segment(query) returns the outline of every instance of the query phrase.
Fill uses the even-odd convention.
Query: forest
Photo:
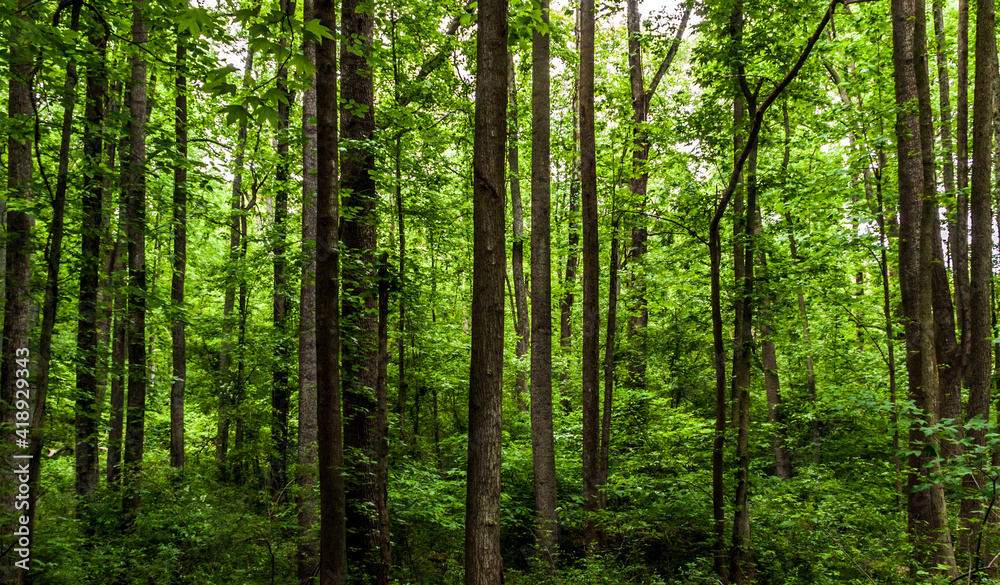
[[[447,585],[749,584],[778,585],[1000,583],[1000,406],[990,415],[1000,376],[1000,269],[1000,85],[994,0],[470,0],[1,0],[0,23],[6,116],[0,126],[3,314],[0,381],[0,584]]]

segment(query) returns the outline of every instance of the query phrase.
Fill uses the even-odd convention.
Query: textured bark
[[[746,163],[746,213],[744,223],[744,244],[743,281],[736,281],[737,295],[743,294],[743,301],[736,304],[743,312],[734,348],[733,365],[733,395],[736,401],[736,456],[737,462],[735,504],[729,574],[733,582],[741,584],[754,582],[756,575],[750,549],[749,482],[750,362],[753,351],[752,322],[755,303],[754,294],[754,262],[755,242],[757,149],[755,144],[750,146],[749,156]],[[742,83],[750,111],[756,110],[755,96],[749,93],[746,83]]]
[[[288,423],[291,349],[287,321],[288,306],[287,263],[285,256],[287,247],[289,150],[288,138],[289,110],[294,97],[287,86],[287,70],[283,63],[278,66],[277,87],[288,103],[278,102],[277,152],[278,158],[275,176],[277,187],[274,200],[274,220],[272,241],[274,290],[272,298],[272,318],[275,340],[271,403],[272,411],[270,478],[273,497],[283,499],[282,493],[288,482],[287,475],[289,442]],[[280,9],[290,21],[295,11],[293,0],[281,0]],[[287,46],[287,40],[282,36],[281,43],[283,47]]]
[[[16,396],[16,369],[22,369],[13,358],[24,357],[25,352],[15,351],[21,348],[31,349],[28,343],[30,297],[29,290],[31,243],[31,216],[20,206],[30,204],[32,168],[30,132],[26,131],[32,112],[32,97],[30,89],[33,76],[31,52],[27,45],[15,42],[10,45],[10,71],[8,97],[8,117],[21,132],[9,134],[7,149],[7,185],[10,199],[21,205],[8,211],[6,230],[5,271],[5,298],[2,345],[3,362],[0,366],[0,404],[3,404],[4,440],[6,446],[14,443],[15,402],[25,396]],[[6,551],[14,546],[14,525],[4,522],[0,543]],[[5,487],[3,501],[5,517],[14,518],[14,489]],[[12,581],[14,557],[11,553],[3,563],[0,574],[6,582]],[[4,462],[5,471],[14,468],[14,460],[8,456]],[[30,24],[30,17],[25,13],[20,18],[26,24]],[[25,34],[19,27],[12,34]],[[29,3],[22,0],[18,4],[19,8]]]
[[[341,226],[343,284],[341,322],[341,343],[345,462],[349,472],[346,479],[347,523],[347,547],[352,582],[386,584],[389,580],[388,543],[381,543],[379,523],[383,501],[377,462],[377,452],[385,438],[378,423],[377,379],[379,363],[376,264],[377,230],[375,168],[375,153],[367,143],[372,140],[374,129],[374,86],[369,56],[373,48],[374,13],[358,0],[344,0],[341,17],[345,40],[341,45],[341,135],[346,147],[340,162],[340,187],[345,214]]]
[[[126,525],[131,525],[139,515],[141,502],[139,482],[143,457],[145,412],[147,377],[145,325],[146,300],[145,231],[145,187],[146,157],[145,126],[147,118],[147,98],[146,53],[138,49],[132,59],[129,107],[130,111],[129,132],[128,201],[127,205],[128,231],[129,318],[130,322],[128,353],[128,390],[123,457],[123,505]],[[146,0],[133,0],[132,42],[140,48],[145,46],[147,39],[147,27],[144,13],[147,8]]]
[[[516,75],[512,52],[508,52],[507,78],[508,88],[508,157],[512,211],[512,275],[515,303],[515,332],[517,336],[515,355],[519,360],[528,353],[530,337],[526,285],[523,266],[524,249],[523,216],[520,182],[518,142],[519,138]],[[518,369],[516,383],[518,407],[521,412],[528,412],[527,398],[528,394],[526,373]]]
[[[550,35],[541,33],[535,29],[532,38],[531,216],[532,220],[531,247],[531,325],[531,412],[532,446],[536,523],[536,555],[553,570],[557,563],[557,487],[555,463],[552,404],[552,333],[551,233],[550,124],[551,115],[550,80]],[[543,24],[549,22],[549,0],[540,0],[539,5]]]
[[[124,422],[125,387],[127,380],[127,354],[129,331],[127,307],[127,296],[124,290],[127,277],[125,251],[127,244],[124,238],[127,228],[125,207],[123,203],[119,208],[119,234],[116,246],[118,253],[113,266],[113,281],[116,286],[114,297],[114,309],[111,357],[111,374],[109,398],[109,429],[107,467],[106,473],[108,486],[114,491],[120,488]]]
[[[474,217],[473,284],[471,335],[472,339],[469,399],[469,421],[465,545],[465,585],[498,585],[502,584],[503,568],[500,547],[500,503],[502,388],[504,333],[503,286],[506,269],[505,220],[505,174],[504,163],[506,104],[506,53],[508,8],[506,0],[482,0],[479,5],[473,168],[473,213]]]
[[[926,185],[921,152],[921,124],[917,116],[905,105],[919,99],[919,69],[926,64],[921,55],[925,49],[922,33],[923,4],[921,0],[900,0],[892,4],[893,34],[893,58],[895,77],[895,99],[900,108],[896,123],[900,226],[899,270],[906,330],[907,364],[910,398],[922,413],[910,427],[909,450],[917,453],[909,456],[908,490],[907,499],[908,526],[915,548],[914,562],[928,571],[941,564],[949,568],[945,571],[954,577],[956,572],[945,513],[943,488],[939,482],[917,492],[915,488],[927,482],[929,474],[937,473],[938,464],[931,462],[939,447],[935,436],[926,437],[921,427],[938,423],[937,386],[930,276],[932,256],[931,236],[931,207],[924,197],[934,184]]]
[[[172,347],[172,379],[170,399],[170,465],[181,470],[184,466],[184,402],[187,373],[186,362],[186,315],[184,309],[187,248],[187,159],[188,155],[187,136],[187,114],[186,45],[187,35],[178,29],[177,36],[176,56],[178,68],[175,86],[175,145],[179,162],[174,171],[173,210],[174,216],[173,269],[171,288],[171,298],[173,321],[171,329]],[[183,0],[182,10],[186,8],[188,0]]]
[[[938,366],[938,401],[940,418],[961,421],[962,413],[961,388],[967,344],[959,344],[956,337],[956,315],[945,265],[941,239],[937,234],[941,233],[936,190],[935,153],[932,106],[931,101],[928,56],[922,52],[917,69],[921,134],[922,162],[924,176],[925,196],[932,212],[930,217],[931,247],[932,262],[931,271],[931,295],[936,358]],[[944,441],[941,446],[943,457],[947,459],[961,453],[961,446],[951,441]],[[942,92],[947,90],[947,74],[942,75],[939,67],[939,85]],[[921,23],[922,28],[926,46],[926,23]],[[945,165],[946,185],[951,178]],[[961,427],[959,427],[958,439],[961,439]]]
[[[957,49],[956,108],[955,116],[956,130],[956,150],[957,167],[955,175],[956,183],[956,202],[953,209],[949,209],[949,244],[952,261],[952,273],[955,295],[956,313],[964,344],[968,339],[967,334],[971,332],[970,311],[969,250],[968,237],[969,232],[968,157],[968,109],[968,0],[958,0],[959,15]],[[942,117],[942,133],[945,124]],[[947,149],[947,145],[942,143],[942,147]]]
[[[337,61],[335,40],[323,39],[316,54],[317,154],[316,306],[317,398],[318,448],[321,526],[320,531],[320,585],[344,585],[347,575],[345,504],[343,472],[343,432],[341,419],[339,326],[338,175],[337,87],[336,82]],[[315,7],[320,24],[332,31],[336,29],[336,3],[332,0],[317,0]]]
[[[319,545],[313,526],[318,519],[315,489],[317,484],[316,469],[317,408],[316,379],[317,356],[316,349],[316,175],[317,164],[316,151],[316,103],[315,74],[303,94],[302,111],[302,132],[304,136],[302,176],[302,251],[304,259],[301,278],[299,313],[298,378],[299,388],[298,411],[298,476],[299,494],[297,562],[297,578],[301,584],[308,582],[318,561]],[[316,43],[310,39],[303,42],[303,53],[314,65],[316,61]],[[314,0],[303,0],[304,22],[314,19]]]
[[[584,544],[588,554],[592,554],[597,537],[594,515],[599,506],[598,480],[599,462],[599,341],[599,254],[594,91],[594,0],[581,0],[580,75],[580,128],[583,247],[583,283],[582,414],[582,465],[585,524]]]
[[[967,378],[969,391],[966,415],[968,420],[979,417],[983,423],[990,421],[990,401],[992,336],[990,319],[992,303],[990,285],[992,278],[992,218],[990,165],[984,163],[993,159],[993,110],[996,97],[997,53],[994,29],[995,9],[993,0],[977,0],[976,71],[973,116],[973,164],[971,182],[972,245],[971,254],[970,311],[971,330],[969,339],[970,351]],[[979,498],[962,500],[961,511],[962,525],[970,534],[963,534],[963,547],[977,570],[983,563],[975,542],[983,518]],[[973,493],[987,482],[980,474],[969,474],[963,480],[963,487]],[[986,446],[986,428],[967,430],[975,446],[982,447]]]

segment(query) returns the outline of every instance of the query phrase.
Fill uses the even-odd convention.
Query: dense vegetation
[[[998,576],[1000,439],[990,410],[1000,362],[993,209],[1000,201],[1000,93],[994,1],[688,0],[672,4],[523,1],[199,0],[6,0],[0,7],[6,102],[3,200],[2,491],[0,582],[24,584],[309,583],[331,584],[734,583],[788,584],[988,582]]]

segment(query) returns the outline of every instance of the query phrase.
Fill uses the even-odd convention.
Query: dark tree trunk
[[[754,308],[754,254],[756,246],[755,240],[757,144],[751,144],[747,164],[745,184],[746,194],[746,213],[744,223],[744,242],[743,281],[736,281],[737,295],[742,295],[742,302],[736,304],[744,313],[738,321],[740,328],[737,332],[737,341],[734,347],[733,368],[733,395],[736,401],[736,425],[737,436],[735,456],[737,460],[735,506],[729,574],[736,584],[752,583],[756,578],[750,547],[749,478],[750,378],[750,362],[753,351],[752,323]],[[756,110],[755,96],[745,91],[750,112]]]
[[[325,38],[319,45],[316,57],[317,151],[316,308],[317,398],[318,451],[320,496],[320,585],[344,585],[347,575],[345,508],[339,360],[339,314],[338,187],[337,72],[336,42]],[[336,30],[336,4],[331,0],[317,0],[315,7],[320,24],[331,30]]]
[[[550,184],[550,35],[540,33],[536,28],[532,38],[532,97],[531,206],[532,227],[531,242],[531,325],[531,423],[535,505],[537,526],[536,545],[538,558],[553,570],[556,565],[558,519],[552,405],[552,316]],[[549,11],[548,0],[540,0],[542,23],[549,24]]]
[[[977,0],[976,73],[973,116],[973,163],[971,183],[972,243],[971,255],[970,308],[971,333],[969,339],[970,351],[967,377],[969,388],[966,416],[968,420],[979,418],[983,423],[990,420],[990,403],[992,336],[990,318],[992,303],[990,285],[992,278],[992,217],[990,167],[986,162],[991,160],[993,153],[993,110],[996,97],[997,53],[994,27],[995,9],[993,0]],[[962,500],[961,517],[969,535],[963,534],[963,547],[977,570],[983,563],[975,544],[983,519],[978,499],[967,498]],[[963,487],[972,493],[985,483],[985,478],[978,474],[969,474],[963,480]],[[982,447],[986,446],[986,428],[975,428],[967,431],[975,446]]]
[[[181,470],[184,466],[184,402],[187,373],[186,362],[186,339],[185,335],[186,315],[184,308],[187,247],[187,167],[188,148],[187,143],[187,85],[185,64],[187,49],[185,45],[187,35],[178,28],[176,54],[178,70],[175,85],[175,143],[179,163],[174,170],[174,189],[173,194],[174,228],[173,270],[171,286],[171,298],[173,321],[171,332],[172,342],[172,376],[170,410],[171,425],[170,452],[170,465]],[[183,0],[182,9],[186,8],[187,0]]]
[[[609,291],[604,363],[604,391],[601,430],[600,452],[598,466],[598,488],[600,492],[600,510],[607,510],[606,486],[608,482],[610,447],[611,418],[615,378],[616,356],[615,348],[617,327],[617,307],[620,290],[619,272],[620,264],[617,225],[613,225],[609,264]],[[607,548],[607,537],[605,529],[600,529],[599,533],[600,545],[603,551]]]
[[[928,450],[938,452],[937,437],[926,437],[921,427],[938,422],[936,363],[934,354],[930,272],[932,258],[930,238],[938,235],[931,233],[930,205],[924,201],[925,191],[933,189],[933,185],[926,185],[921,153],[921,132],[924,126],[913,112],[901,108],[896,124],[900,209],[900,240],[899,271],[906,330],[907,360],[910,398],[922,413],[910,427],[909,449],[917,454],[909,455],[909,466],[907,504],[909,530],[915,545],[915,561],[921,568],[932,569],[942,563],[954,577],[954,560],[945,515],[943,487],[938,482],[925,489],[914,489],[928,482],[928,476],[937,472],[938,465],[930,460]],[[921,56],[925,48],[922,34],[923,4],[922,0],[901,0],[892,4],[893,30],[893,57],[895,76],[895,96],[897,104],[911,103],[919,97],[919,68],[926,66]]]
[[[598,480],[599,464],[599,343],[599,254],[594,91],[594,0],[581,0],[580,75],[581,177],[583,241],[583,326],[582,375],[582,453],[583,501],[585,517],[584,543],[588,554],[592,554],[597,537],[594,514],[599,506]]]
[[[503,569],[500,547],[500,514],[501,428],[504,321],[503,287],[506,268],[505,221],[505,171],[504,166],[506,103],[506,62],[508,6],[506,0],[482,0],[479,5],[475,107],[473,203],[474,224],[473,287],[471,333],[472,339],[469,402],[469,421],[465,545],[465,585],[498,585],[502,583]]]
[[[99,58],[88,67],[85,110],[86,124],[84,131],[84,163],[86,168],[82,201],[80,288],[78,309],[77,350],[79,358],[77,367],[76,434],[76,494],[81,500],[77,510],[85,532],[92,528],[85,509],[98,485],[98,373],[101,360],[98,345],[98,291],[100,283],[100,253],[102,229],[102,208],[104,180],[101,168],[104,154],[102,136],[107,81],[104,66],[106,39],[95,30],[90,32],[90,42]],[[66,96],[73,96],[68,70]],[[72,106],[69,107],[69,118],[63,118],[71,124]],[[74,18],[78,11],[75,7]]]
[[[287,238],[289,147],[288,143],[289,111],[293,98],[292,93],[287,86],[287,70],[282,63],[277,72],[277,90],[284,95],[286,102],[278,101],[277,152],[278,159],[275,176],[277,186],[274,202],[274,221],[272,242],[274,291],[272,299],[272,321],[275,332],[274,367],[272,374],[272,426],[271,431],[272,453],[270,464],[270,485],[273,498],[283,499],[282,492],[288,483],[287,476],[289,440],[288,428],[290,360],[291,352],[287,321],[288,290],[286,271],[287,265],[286,258]],[[281,0],[280,9],[290,21],[294,14],[294,0]],[[288,43],[282,36],[281,43],[284,48]]]
[[[346,479],[348,556],[360,583],[362,575],[379,585],[389,583],[388,543],[381,543],[379,520],[384,504],[376,456],[384,439],[378,422],[377,380],[379,367],[377,272],[376,264],[377,230],[375,170],[375,153],[367,143],[372,140],[374,129],[374,82],[369,58],[373,41],[374,14],[358,0],[344,0],[341,18],[346,41],[341,44],[340,69],[342,98],[348,105],[341,105],[341,134],[347,145],[341,160],[340,188],[346,212],[341,225],[343,249],[343,305],[340,324],[341,336],[345,463],[350,471]]]
[[[304,584],[311,576],[318,560],[319,546],[313,527],[317,520],[317,504],[314,492],[316,484],[316,454],[317,420],[316,370],[317,364],[316,341],[316,171],[317,167],[316,148],[316,125],[314,121],[317,105],[314,75],[303,94],[302,115],[302,130],[305,140],[303,147],[302,186],[302,251],[304,259],[301,280],[299,311],[298,379],[299,384],[298,433],[299,535],[297,553],[297,579]],[[316,41],[306,40],[303,44],[303,53],[314,65],[316,61]],[[314,19],[314,0],[303,0],[304,22]]]
[[[128,354],[129,359],[128,394],[123,459],[123,504],[126,525],[131,525],[139,514],[141,501],[139,482],[143,457],[145,412],[147,378],[145,324],[146,299],[145,236],[145,189],[146,155],[145,126],[147,118],[147,86],[145,52],[139,50],[132,58],[132,65],[129,106],[130,112],[129,133],[128,201],[127,205],[128,225],[129,316],[130,322]],[[147,8],[146,0],[133,0],[132,42],[139,47],[144,47],[147,40],[147,27],[144,13]]]
[[[8,137],[7,154],[7,186],[10,200],[19,204],[8,211],[6,230],[5,271],[5,297],[2,348],[3,361],[0,367],[0,404],[3,404],[4,445],[13,445],[16,437],[14,433],[16,400],[25,398],[25,391],[18,395],[16,381],[25,377],[17,375],[17,369],[24,369],[16,362],[16,358],[31,358],[28,337],[30,322],[29,309],[31,302],[29,294],[32,219],[25,209],[30,204],[31,196],[32,160],[31,155],[32,145],[31,134],[25,126],[33,113],[31,87],[33,83],[32,55],[27,43],[21,44],[16,41],[9,45],[10,70],[8,100],[8,117],[21,132],[11,132]],[[13,536],[14,524],[5,522],[0,543],[6,551],[17,545]],[[14,519],[16,513],[13,489],[6,489],[3,496],[4,514]],[[6,582],[12,582],[14,573],[13,565],[15,554],[11,551],[3,563],[0,574]],[[20,27],[32,24],[30,17],[24,12],[19,23],[15,21],[13,34],[20,37],[27,32]],[[9,455],[5,459],[5,470],[22,466]],[[17,7],[21,8],[28,3],[20,0]]]
[[[519,361],[528,353],[530,340],[526,285],[523,267],[524,247],[523,218],[520,183],[518,142],[519,138],[516,75],[512,52],[508,52],[507,78],[508,82],[508,157],[512,211],[512,269],[515,304],[515,330],[517,337],[515,354]],[[526,373],[518,369],[516,383],[518,407],[521,412],[528,412],[528,405],[526,399],[528,395],[527,378]]]

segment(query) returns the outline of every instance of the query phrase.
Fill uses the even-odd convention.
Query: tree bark
[[[305,583],[311,577],[318,558],[319,546],[313,527],[317,520],[317,503],[314,493],[317,482],[316,471],[317,410],[316,295],[316,196],[317,186],[316,125],[313,120],[316,116],[316,81],[314,73],[303,95],[302,110],[302,132],[305,138],[303,146],[302,187],[302,251],[304,259],[301,278],[299,312],[298,376],[299,380],[298,459],[299,508],[298,515],[299,534],[297,550],[297,577],[300,583]],[[315,66],[316,60],[316,42],[307,38],[303,43],[303,53]],[[303,0],[303,20],[308,23],[315,17],[314,0]]]
[[[322,39],[316,54],[317,153],[316,308],[317,398],[318,449],[321,523],[320,532],[320,585],[345,585],[347,574],[345,509],[339,359],[339,314],[338,185],[337,72],[336,43],[333,39]],[[336,30],[336,3],[332,0],[317,0],[315,7],[320,24],[332,32]]]
[[[531,197],[532,230],[531,237],[531,326],[531,418],[534,488],[537,528],[536,539],[537,557],[552,570],[556,567],[558,517],[552,405],[552,324],[550,173],[550,126],[551,110],[550,87],[550,35],[534,29],[532,39],[532,104]],[[542,23],[549,24],[549,0],[539,0]]]
[[[373,47],[374,13],[359,0],[344,0],[341,17],[345,40],[341,45],[341,134],[346,147],[341,162],[340,186],[343,206],[347,209],[341,224],[341,239],[343,246],[343,304],[340,323],[341,337],[345,463],[350,471],[346,479],[348,556],[360,583],[362,575],[380,585],[389,583],[389,545],[381,542],[379,523],[383,501],[377,462],[380,445],[385,440],[378,422],[377,380],[379,363],[376,264],[377,230],[375,170],[375,153],[367,143],[372,140],[374,131],[374,83],[369,57]]]
[[[274,367],[272,374],[272,426],[271,430],[272,456],[270,463],[271,490],[274,498],[283,500],[282,491],[288,483],[287,475],[289,442],[288,423],[291,349],[287,321],[288,306],[287,262],[285,256],[287,247],[289,150],[289,111],[294,98],[287,86],[287,70],[283,63],[278,65],[277,78],[277,88],[287,102],[278,101],[277,150],[278,159],[275,176],[277,187],[274,200],[274,221],[272,242],[274,291],[272,298],[272,321],[275,332]],[[279,8],[290,22],[295,13],[294,0],[281,0]],[[285,32],[282,24],[281,46],[286,47],[288,43],[283,36]]]
[[[990,164],[993,154],[993,109],[996,98],[997,52],[994,30],[995,8],[993,0],[977,0],[976,71],[973,116],[973,161],[971,187],[972,239],[971,256],[969,365],[967,376],[969,391],[966,413],[967,420],[979,419],[984,423],[990,421],[990,403],[992,336],[990,319],[992,303],[990,285],[992,278],[992,217]],[[983,562],[974,544],[983,522],[979,497],[963,499],[961,507],[962,526],[969,532],[962,537],[964,551],[974,563],[977,570]],[[963,487],[969,492],[976,493],[984,484],[986,479],[979,474],[969,474],[963,478]],[[967,432],[974,445],[981,448],[986,446],[986,428],[969,428]]]
[[[503,283],[506,270],[504,161],[506,105],[506,62],[508,5],[506,0],[482,0],[479,5],[475,107],[473,203],[474,224],[471,368],[470,372],[468,458],[465,543],[465,585],[498,585],[502,584],[503,566],[500,551],[500,515],[501,427],[504,326]]]
[[[595,122],[594,99],[594,0],[581,0],[580,75],[581,177],[583,245],[583,315],[582,386],[582,455],[583,497],[585,520],[584,544],[588,554],[592,554],[597,537],[594,515],[599,506],[598,480],[599,464],[599,356],[598,347],[599,325],[599,257]]]
[[[922,0],[900,0],[892,4],[893,32],[893,57],[895,76],[895,99],[900,108],[896,123],[898,174],[900,201],[900,241],[899,270],[906,330],[907,364],[910,398],[921,413],[910,427],[909,449],[915,453],[909,456],[908,492],[907,497],[908,525],[915,547],[915,563],[930,571],[942,563],[953,578],[956,573],[945,514],[943,489],[940,482],[916,491],[939,466],[931,460],[938,449],[936,436],[925,437],[922,426],[937,424],[938,418],[936,364],[934,353],[930,272],[932,259],[931,232],[931,207],[924,199],[933,185],[926,185],[921,152],[921,134],[926,124],[903,105],[919,99],[921,56],[925,49],[921,23],[924,17]]]
[[[176,56],[178,69],[175,85],[175,144],[179,161],[174,170],[174,188],[173,195],[174,229],[173,271],[171,286],[171,298],[173,321],[171,330],[172,344],[172,374],[170,410],[170,465],[181,470],[184,466],[184,402],[187,373],[186,362],[186,314],[184,310],[187,248],[187,159],[188,155],[187,136],[187,85],[185,64],[187,48],[185,44],[187,35],[178,28],[176,50]],[[187,0],[183,0],[182,10],[187,8]]]
[[[26,131],[33,112],[31,88],[33,82],[32,53],[28,43],[13,42],[10,46],[10,71],[8,97],[8,117],[20,132],[11,132],[8,137],[7,164],[7,186],[10,200],[20,204],[8,210],[6,230],[5,271],[5,299],[2,344],[3,363],[0,367],[0,402],[3,406],[4,440],[6,445],[14,444],[15,402],[25,396],[17,396],[17,370],[21,369],[14,357],[28,357],[30,352],[28,335],[29,329],[29,290],[31,247],[31,218],[25,209],[31,201],[32,157],[31,133]],[[7,551],[15,545],[13,524],[4,522],[0,543]],[[16,513],[13,489],[5,489],[3,498],[4,514],[14,519]],[[26,32],[20,26],[30,26],[31,18],[25,10],[15,24],[15,34],[21,38]],[[1,576],[12,581],[14,556],[12,552],[3,564]],[[4,462],[6,471],[15,468],[14,459],[7,455]],[[20,0],[17,7],[22,8],[29,3]]]
[[[144,14],[147,8],[146,0],[133,0],[132,42],[140,49],[133,54],[129,105],[130,113],[129,132],[128,202],[127,206],[128,228],[129,317],[130,321],[128,356],[129,360],[128,395],[123,460],[123,502],[125,526],[130,526],[139,515],[141,502],[139,485],[144,445],[144,430],[147,376],[145,325],[146,299],[145,238],[145,188],[146,154],[145,127],[147,116],[147,84],[145,52],[141,48],[147,43],[147,27]]]

